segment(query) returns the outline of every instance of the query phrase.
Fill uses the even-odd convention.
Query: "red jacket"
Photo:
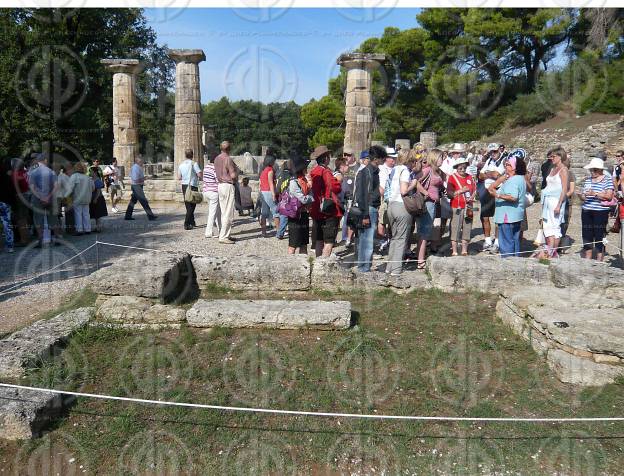
[[[331,171],[326,167],[318,165],[311,170],[312,186],[312,190],[314,201],[311,205],[310,214],[314,220],[319,220],[331,217],[342,217],[343,213],[339,203],[337,195],[341,190],[341,184],[333,175]],[[334,201],[336,210],[333,214],[329,215],[320,212],[320,206],[324,197],[329,197]]]

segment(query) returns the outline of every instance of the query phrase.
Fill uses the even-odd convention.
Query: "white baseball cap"
[[[490,151],[494,151],[499,149],[500,145],[497,143],[490,143],[489,145],[488,143],[487,150]]]

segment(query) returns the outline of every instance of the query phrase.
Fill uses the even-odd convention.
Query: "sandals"
[[[417,264],[416,269],[419,270],[425,270],[426,268],[426,261],[424,260],[422,261],[417,261]]]

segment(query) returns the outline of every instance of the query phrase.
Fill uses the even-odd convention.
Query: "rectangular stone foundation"
[[[308,328],[319,330],[328,330],[345,329],[350,326],[351,318],[351,304],[347,301],[334,301],[330,302],[316,301],[254,300],[222,300],[199,300],[186,312],[187,324],[192,327],[208,328],[215,327],[291,329]]]

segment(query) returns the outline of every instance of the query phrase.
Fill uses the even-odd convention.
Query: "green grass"
[[[619,416],[624,405],[624,388],[621,383],[584,391],[559,383],[528,345],[494,318],[495,299],[482,294],[448,294],[431,290],[399,295],[387,291],[334,295],[332,299],[349,299],[359,316],[358,326],[343,332],[293,331],[267,331],[215,329],[208,332],[187,328],[176,331],[136,333],[106,329],[86,329],[73,339],[66,352],[52,363],[33,371],[27,379],[32,383],[96,393],[199,403],[320,411],[408,415],[507,416]],[[109,401],[81,399],[49,435],[32,443],[0,445],[0,460],[10,472],[45,455],[71,455],[91,473],[272,474],[430,474],[518,473],[523,474],[618,474],[624,460],[621,441],[623,424],[544,424],[407,422],[280,416],[152,406]]]

